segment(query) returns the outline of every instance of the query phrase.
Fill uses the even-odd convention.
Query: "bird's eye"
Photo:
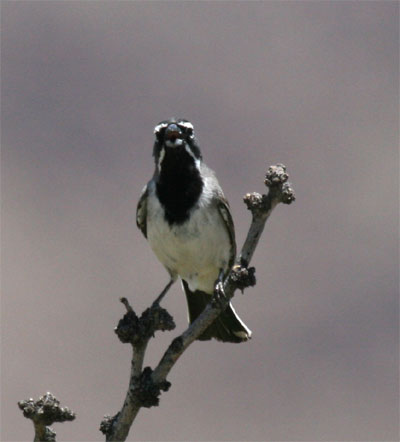
[[[180,120],[179,122],[179,126],[186,135],[190,137],[193,137],[193,132],[194,134],[193,128],[193,124],[186,120]]]
[[[193,132],[193,127],[188,125],[180,125],[180,127],[186,135],[190,136],[191,137],[193,136],[194,130]]]

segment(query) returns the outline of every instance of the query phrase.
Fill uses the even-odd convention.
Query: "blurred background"
[[[17,407],[17,400],[40,396],[49,390],[78,414],[74,422],[54,426],[60,441],[103,441],[98,428],[104,414],[115,414],[123,402],[130,370],[130,346],[120,344],[113,330],[125,310],[118,298],[125,295],[138,313],[150,305],[168,278],[135,224],[135,211],[141,189],[153,173],[153,126],[167,117],[184,117],[193,122],[206,163],[215,170],[230,202],[236,226],[238,245],[242,245],[250,220],[241,197],[251,191],[264,192],[263,177],[268,166],[279,161],[287,165],[298,199],[292,206],[279,205],[270,218],[252,264],[256,266],[258,286],[235,296],[234,306],[254,333],[251,342],[239,345],[194,342],[170,373],[171,390],[161,395],[160,407],[141,411],[129,434],[130,441],[329,441],[398,441],[398,69],[398,2],[178,2],[85,2],[3,1],[1,6],[2,140],[2,441],[32,441],[33,429]],[[146,365],[155,366],[169,342],[186,327],[186,301],[177,283],[163,302],[178,323],[175,332],[159,334],[149,347]]]

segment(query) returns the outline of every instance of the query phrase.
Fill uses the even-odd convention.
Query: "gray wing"
[[[236,254],[236,249],[235,232],[233,220],[230,211],[229,207],[229,203],[223,195],[219,195],[218,198],[217,207],[226,227],[230,239],[231,245],[231,250],[230,254],[229,269],[233,266],[235,260]]]
[[[229,204],[221,188],[213,170],[212,170],[203,163],[201,164],[203,176],[212,181],[213,186],[214,190],[214,195],[213,199],[219,213],[223,221],[230,239],[231,245],[230,258],[229,263],[230,269],[233,265],[236,257],[236,249],[235,232],[233,220],[230,211]]]
[[[136,222],[138,227],[146,238],[147,238],[147,204],[148,190],[148,186],[146,185],[143,189],[137,206],[136,215]]]

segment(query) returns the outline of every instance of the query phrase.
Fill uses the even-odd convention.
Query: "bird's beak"
[[[183,135],[181,130],[176,124],[172,123],[170,124],[169,124],[165,131],[165,140],[170,142],[172,146],[173,145],[177,145],[182,143],[175,142],[178,140],[182,140],[182,135]]]

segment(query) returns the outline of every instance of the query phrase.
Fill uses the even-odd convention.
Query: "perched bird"
[[[137,207],[137,225],[147,239],[154,253],[170,274],[170,280],[158,299],[163,297],[173,283],[180,276],[188,304],[189,322],[192,323],[202,312],[211,299],[217,281],[222,281],[233,265],[236,253],[234,226],[227,201],[213,172],[204,164],[200,150],[194,135],[193,125],[185,119],[170,119],[160,123],[154,128],[155,140],[153,154],[155,162],[155,171],[153,177],[144,188]],[[227,307],[211,325],[200,335],[199,340],[208,340],[214,338],[220,341],[238,343],[250,339],[251,332],[235,312],[230,302]]]

